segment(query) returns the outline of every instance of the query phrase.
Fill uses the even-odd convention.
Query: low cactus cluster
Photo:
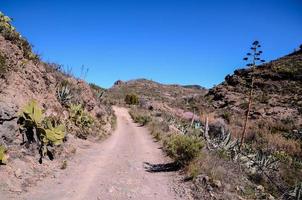
[[[76,125],[82,128],[89,128],[93,125],[94,121],[92,117],[92,116],[89,115],[89,113],[85,112],[81,104],[71,104],[69,109],[70,113],[70,118],[75,124]]]

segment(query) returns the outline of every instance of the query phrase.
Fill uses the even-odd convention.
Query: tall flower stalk
[[[259,41],[254,41],[250,49],[251,51],[246,54],[246,57],[243,58],[244,61],[248,62],[246,66],[247,66],[252,69],[256,67],[256,65],[265,62],[265,61],[260,58],[262,51],[258,50],[261,48]],[[248,105],[245,117],[244,126],[243,131],[241,135],[240,146],[240,150],[242,146],[243,145],[248,125],[248,121],[252,105],[253,101],[254,83],[254,76],[252,72],[251,74],[251,84],[248,99]]]

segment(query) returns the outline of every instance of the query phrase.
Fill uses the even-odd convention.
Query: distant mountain
[[[200,86],[183,86],[175,84],[163,84],[153,81],[145,79],[138,79],[134,80],[130,80],[125,82],[118,80],[115,85],[106,92],[105,96],[112,101],[119,102],[123,102],[126,95],[129,94],[135,94],[139,96],[139,98],[145,100],[143,101],[162,103],[172,107],[186,109],[188,105],[191,105],[187,102],[191,100],[191,99],[203,96],[207,93],[207,89]]]
[[[205,88],[199,85],[183,85],[183,87],[188,88],[197,89],[204,90]]]

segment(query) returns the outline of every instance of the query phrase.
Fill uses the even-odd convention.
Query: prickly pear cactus
[[[20,114],[20,117],[24,119],[26,123],[29,123],[35,125],[33,126],[38,126],[41,122],[43,118],[42,109],[40,109],[40,108],[35,100],[31,100],[28,104],[26,104],[24,108],[22,110]]]
[[[65,136],[65,126],[62,124],[58,124],[48,119],[43,117],[43,113],[36,101],[32,100],[22,109],[18,122],[21,126],[21,130],[24,136],[25,140],[28,144],[34,143],[38,144],[41,157],[39,162],[42,163],[42,158],[46,155],[48,155],[50,159],[54,159],[51,151],[47,148],[53,145],[58,145],[62,144]]]
[[[61,124],[55,127],[50,127],[52,128],[45,129],[46,137],[43,138],[44,142],[50,142],[55,145],[59,145],[63,143],[63,140],[65,136],[65,126]]]

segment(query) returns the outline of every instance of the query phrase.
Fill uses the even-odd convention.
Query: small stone
[[[22,172],[20,168],[19,168],[14,172],[15,176],[15,177],[20,178],[22,177]]]
[[[270,200],[275,200],[275,197],[270,194],[269,193],[267,199]]]
[[[222,185],[221,181],[217,180],[214,180],[213,182],[213,186],[219,188],[223,187],[222,186]]]
[[[258,185],[256,188],[258,191],[263,192],[264,192],[265,189],[264,188],[262,185]]]
[[[208,192],[213,191],[213,189],[209,184],[208,186],[207,184],[206,189]]]
[[[239,192],[245,193],[245,188],[242,186],[236,186],[236,190]]]

